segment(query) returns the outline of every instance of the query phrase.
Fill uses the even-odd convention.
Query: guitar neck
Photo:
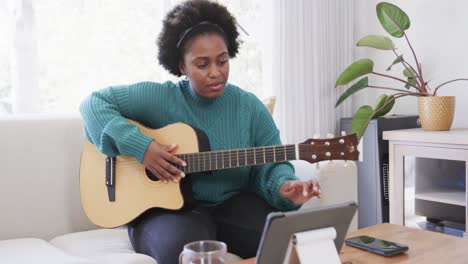
[[[297,159],[296,151],[296,147],[295,143],[290,145],[272,146],[227,150],[202,152],[194,153],[181,154],[175,155],[187,163],[187,167],[179,167],[185,173],[191,173],[209,171],[241,167],[283,162]]]

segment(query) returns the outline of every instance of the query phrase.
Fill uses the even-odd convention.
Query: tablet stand
[[[341,264],[334,242],[337,234],[335,228],[331,227],[324,228],[296,233],[291,237],[283,264],[303,264],[312,263],[335,264]]]

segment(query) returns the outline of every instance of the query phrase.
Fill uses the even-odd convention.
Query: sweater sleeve
[[[126,118],[134,119],[130,103],[130,86],[118,86],[116,87],[111,87],[98,91],[94,92],[83,101],[80,106],[80,110],[83,120],[86,137],[103,153],[110,156],[122,155],[135,157],[141,164],[149,143],[154,139],[141,133],[137,126],[129,123]],[[132,87],[133,90],[138,87]]]
[[[285,181],[292,180],[297,180],[293,166],[288,162],[284,162],[282,163],[275,163],[252,167],[250,178],[250,188],[267,201],[272,206],[280,210],[291,210],[299,208],[300,206],[294,204],[287,199],[282,197],[279,193],[279,188]],[[281,145],[279,131],[275,124],[271,115],[263,104],[256,97],[253,108],[254,113],[252,119],[253,133],[255,142],[255,146],[266,146]]]

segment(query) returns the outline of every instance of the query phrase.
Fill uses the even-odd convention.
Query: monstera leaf
[[[390,71],[393,66],[403,61],[404,59],[403,60],[403,55],[399,55],[386,70],[386,71]]]
[[[364,105],[359,108],[355,114],[352,120],[351,129],[350,133],[356,133],[358,137],[358,139],[361,139],[367,127],[369,122],[372,118],[374,113],[374,109],[370,106],[368,105]]]
[[[368,77],[364,77],[359,81],[357,82],[342,94],[338,100],[335,106],[336,107],[337,107],[345,100],[350,96],[355,93],[367,87],[368,87]]]
[[[409,68],[410,69],[406,69],[403,71],[403,75],[408,78],[407,79],[408,84],[405,85],[405,86],[406,89],[410,89],[412,84],[412,86],[417,86],[417,80],[416,82],[417,75],[415,71],[413,69]]]
[[[336,82],[336,87],[339,85],[343,85],[347,84],[357,78],[372,72],[373,70],[373,66],[374,64],[372,60],[368,59],[361,59],[353,63],[345,69],[343,73],[339,76]]]
[[[376,35],[369,35],[362,38],[358,41],[356,45],[359,46],[365,46],[374,48],[382,50],[393,50],[395,47],[393,41],[389,38],[384,36]]]
[[[410,27],[410,22],[409,18],[405,12],[398,7],[390,3],[382,2],[377,5],[377,15],[380,22],[384,29],[391,35],[395,37],[400,38],[404,35],[404,31]]]
[[[377,102],[374,108],[374,111],[373,118],[377,118],[378,117],[383,116],[389,112],[393,107],[395,103],[395,99],[393,95],[387,96],[389,95],[383,94],[377,100]]]

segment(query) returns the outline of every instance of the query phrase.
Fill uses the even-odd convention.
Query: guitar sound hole
[[[145,167],[145,172],[148,178],[153,181],[159,181],[159,179],[150,171],[146,168]]]

